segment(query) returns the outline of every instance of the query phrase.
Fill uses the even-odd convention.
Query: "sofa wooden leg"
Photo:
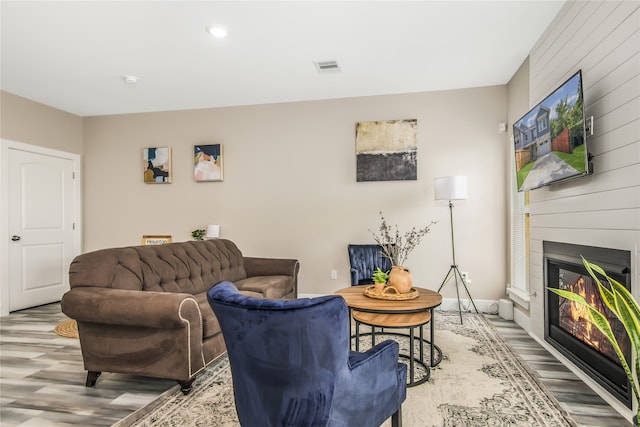
[[[392,415],[392,427],[402,427],[402,416],[401,407],[399,407],[397,411]]]
[[[195,379],[195,375],[194,377],[190,379],[185,381],[183,380],[178,380],[182,393],[185,395],[189,394],[192,389],[192,385]]]
[[[101,374],[101,372],[93,371],[88,371],[85,386],[88,387],[94,387],[98,378]]]

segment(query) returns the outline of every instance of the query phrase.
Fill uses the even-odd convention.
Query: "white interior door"
[[[9,281],[9,312],[48,303],[58,301],[69,288],[68,281],[68,273],[69,265],[75,255],[74,216],[75,209],[74,180],[74,161],[70,158],[15,148],[8,148],[8,227],[9,247],[8,251]]]

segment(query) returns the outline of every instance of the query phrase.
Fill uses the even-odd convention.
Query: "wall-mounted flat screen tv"
[[[581,71],[578,71],[513,125],[513,133],[518,191],[526,191],[591,173],[587,149]]]

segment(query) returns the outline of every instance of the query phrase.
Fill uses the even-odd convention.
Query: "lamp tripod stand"
[[[450,199],[449,203],[451,226],[452,254],[452,264],[442,283],[438,289],[438,293],[450,279],[452,275],[455,280],[460,320],[461,325],[462,323],[462,307],[460,297],[459,285],[458,278],[461,281],[465,291],[477,314],[478,310],[473,300],[467,287],[466,282],[459,269],[456,263],[455,254],[454,232],[453,221],[453,203]]]

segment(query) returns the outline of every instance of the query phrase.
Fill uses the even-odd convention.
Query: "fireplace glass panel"
[[[559,326],[568,333],[583,342],[615,363],[621,365],[613,347],[605,335],[594,325],[590,319],[587,308],[567,299],[559,297]],[[622,324],[608,308],[602,299],[595,281],[589,276],[565,269],[560,268],[558,273],[559,281],[557,287],[581,295],[593,307],[605,316],[611,325],[613,333],[624,354],[628,356],[629,341]]]
[[[632,407],[632,397],[630,385],[623,368],[610,342],[591,322],[584,309],[548,290],[545,300],[545,340],[572,362],[628,407]],[[568,290],[582,295],[586,301],[607,317],[625,357],[629,362],[631,348],[626,332],[622,324],[602,300],[597,284],[589,274],[584,266],[582,257],[602,267],[608,275],[630,290],[631,284],[631,256],[630,251],[543,241],[546,286]],[[606,285],[604,278],[600,278],[601,282]]]

